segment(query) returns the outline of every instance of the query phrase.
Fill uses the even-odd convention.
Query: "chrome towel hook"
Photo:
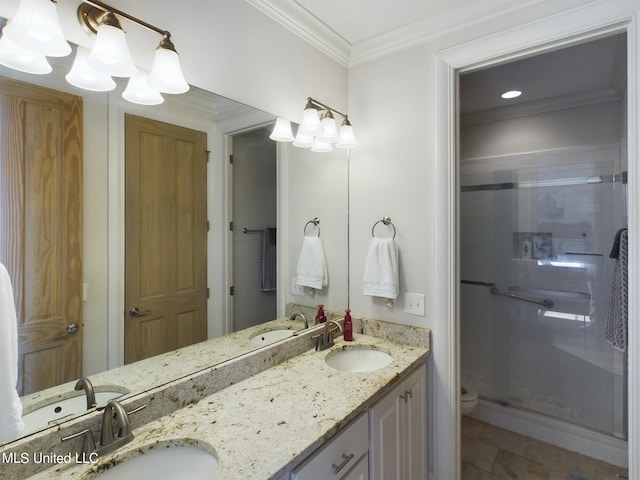
[[[317,217],[314,217],[314,218],[306,223],[303,230],[304,235],[307,236],[307,227],[311,224],[312,224],[316,227],[317,231],[317,237],[321,236],[320,235],[320,229],[319,225],[320,221]]]
[[[375,229],[377,225],[381,223],[385,225],[386,226],[391,226],[393,230],[393,237],[391,238],[395,239],[396,235],[396,228],[394,224],[392,222],[390,217],[389,216],[385,216],[380,220],[376,222],[375,222],[372,228],[372,237],[375,237]]]

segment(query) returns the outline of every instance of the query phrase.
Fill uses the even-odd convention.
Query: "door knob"
[[[77,324],[70,324],[66,326],[65,331],[68,335],[74,335],[72,334],[78,333],[77,332],[79,328]]]
[[[140,311],[137,306],[135,306],[130,308],[128,312],[131,317],[141,317],[146,315],[150,313],[150,310],[148,310]]]

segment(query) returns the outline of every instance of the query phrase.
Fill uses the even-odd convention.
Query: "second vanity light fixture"
[[[347,115],[308,96],[306,105],[303,114],[302,121],[294,138],[290,121],[279,117],[270,136],[272,140],[283,142],[293,142],[294,147],[309,148],[315,152],[328,152],[332,150],[334,143],[337,148],[355,148],[358,144]],[[340,129],[338,130],[335,119],[334,114],[340,115],[343,119]]]
[[[96,37],[94,47],[90,50],[78,45],[71,70],[65,77],[70,84],[91,91],[110,91],[117,86],[111,77],[129,77],[129,82],[123,94],[124,98],[134,103],[149,105],[163,103],[161,93],[178,94],[187,92],[189,87],[182,72],[175,47],[172,42],[170,33],[97,0],[86,0],[77,8],[78,21],[88,33]],[[52,69],[45,57],[62,57],[71,53],[71,48],[65,39],[59,23],[56,8],[56,0],[20,0],[17,12],[2,30],[0,41],[0,64],[16,70],[34,74],[48,74]],[[130,55],[125,36],[118,16],[161,35],[162,39],[157,47],[151,71],[145,71],[136,67]]]

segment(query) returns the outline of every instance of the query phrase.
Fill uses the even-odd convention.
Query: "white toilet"
[[[465,385],[461,385],[461,414],[466,415],[470,413],[474,410],[477,405],[478,401],[478,395],[477,391],[473,388]]]

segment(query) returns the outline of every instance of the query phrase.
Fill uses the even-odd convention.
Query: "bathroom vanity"
[[[338,336],[333,347],[321,352],[315,351],[315,337],[324,327],[320,325],[209,369],[122,401],[128,412],[146,403],[146,408],[130,416],[134,437],[132,441],[92,463],[63,462],[35,469],[33,465],[3,465],[3,478],[9,480],[25,478],[24,472],[34,468],[32,479],[100,479],[101,475],[161,449],[168,455],[198,452],[208,453],[215,465],[213,479],[294,479],[314,478],[305,474],[318,466],[332,471],[341,466],[336,478],[369,479],[369,464],[373,465],[372,478],[382,478],[389,471],[410,472],[396,478],[418,478],[409,467],[417,461],[426,473],[426,359],[429,353],[429,330],[354,318],[355,342],[345,342]],[[81,453],[83,448],[81,437],[61,443],[60,438],[90,427],[96,436],[100,425],[97,413],[93,422],[81,418],[65,423],[55,432],[44,432],[2,448],[2,452],[20,452],[30,448],[51,451]],[[325,359],[351,349],[386,353],[392,358],[389,364],[370,371],[348,371],[350,366],[336,368],[329,365]],[[398,465],[396,451],[405,451],[413,444],[420,454],[401,458]],[[222,387],[211,394],[205,387],[216,380]],[[400,437],[388,436],[391,430],[399,432]]]

